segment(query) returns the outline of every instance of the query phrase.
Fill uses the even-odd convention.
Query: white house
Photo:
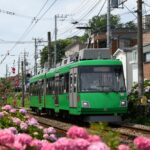
[[[138,60],[137,49],[137,45],[131,48],[119,49],[117,49],[117,50],[113,55],[115,58],[121,60],[123,64],[124,73],[126,85],[128,91],[130,91],[133,84],[138,82]],[[150,79],[150,44],[144,44],[143,47],[143,56],[144,60],[143,65],[144,75],[144,79]]]
[[[123,68],[125,80],[126,85],[128,93],[129,92],[130,92],[133,82],[132,71],[132,65],[130,63],[132,60],[132,50],[128,48],[123,48],[125,49],[117,49],[115,53],[113,55],[114,58],[121,60],[123,64]]]
[[[144,44],[143,47],[143,65],[144,75],[144,79],[150,79],[150,44]],[[132,74],[133,78],[133,82],[138,82],[138,59],[137,46],[136,46],[132,48],[132,61],[130,62],[132,66],[133,73]]]

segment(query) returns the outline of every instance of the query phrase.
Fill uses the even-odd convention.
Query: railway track
[[[119,133],[120,135],[120,139],[121,143],[130,145],[131,144],[132,144],[134,139],[139,136],[143,136],[149,138],[150,138],[150,127],[148,126],[141,125],[137,124],[133,124],[129,123],[127,124],[123,124],[117,127],[113,127],[112,130],[113,131],[115,131]]]
[[[147,137],[150,138],[150,127],[141,125],[133,124],[123,124],[119,126],[111,126],[111,128],[110,129],[106,129],[105,132],[109,132],[112,131],[116,132],[120,134],[120,139],[121,143],[127,144],[131,144],[136,137],[141,136]],[[51,126],[55,128],[61,137],[62,136],[66,136],[66,133],[69,128],[73,125],[78,125],[75,123],[68,123],[64,121],[56,120],[56,118],[52,119],[53,118],[49,118],[44,115],[40,116],[38,116],[35,114],[30,112],[30,114],[34,116],[42,126],[47,127]],[[81,124],[77,126],[81,126],[84,127],[88,130],[90,129]],[[98,134],[99,131],[95,131],[93,132]]]
[[[142,136],[150,138],[150,127],[147,126],[134,124],[129,123],[127,124],[123,124],[119,127],[115,128],[113,128],[113,130],[118,132],[122,135],[132,137],[130,138],[135,138],[139,136]]]
[[[47,117],[44,115],[39,116],[32,112],[29,112],[31,116],[32,115],[35,119],[37,119],[38,122],[44,127],[50,127],[50,126],[55,128],[57,132],[60,136],[66,136],[66,134],[67,130],[74,124],[67,123],[54,119]]]

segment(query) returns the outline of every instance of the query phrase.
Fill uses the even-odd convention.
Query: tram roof
[[[66,65],[57,67],[57,68],[50,70],[46,75],[46,77],[51,77],[57,74],[58,72],[58,74],[61,73],[65,73],[69,72],[70,69],[75,67],[84,66],[101,66],[99,65],[103,66],[106,65],[106,66],[108,65],[109,66],[122,65],[122,62],[120,60],[114,59],[105,59],[103,60],[83,60],[75,62],[70,63]]]
[[[39,74],[34,76],[30,79],[30,83],[36,82],[37,81],[41,79],[44,79],[45,77],[45,73],[41,73],[43,74]]]

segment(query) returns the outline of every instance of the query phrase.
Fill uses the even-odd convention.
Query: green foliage
[[[128,98],[129,102],[133,102],[135,104],[139,104],[138,93],[138,84],[134,84],[134,85],[131,90],[131,91],[128,96]],[[145,80],[144,83],[144,96],[146,96],[149,100],[150,98],[150,80]]]
[[[140,99],[138,95],[138,84],[136,84],[132,87],[131,91],[128,96],[128,101],[129,103],[128,108],[129,112],[128,116],[129,116],[131,117],[127,118],[133,122],[136,122],[137,123],[150,125],[150,118],[149,120],[150,114],[150,103],[142,104]],[[150,100],[150,80],[145,80],[144,83],[144,96],[148,99]]]
[[[125,29],[126,28],[133,29],[137,29],[137,27],[133,21],[130,21],[124,24]]]
[[[58,40],[57,43],[57,62],[61,62],[59,61],[63,58],[61,57],[64,57],[65,51],[65,47],[66,47],[70,44],[72,43],[72,39],[65,39],[63,40]],[[44,67],[44,63],[48,61],[48,47],[47,46],[43,48],[40,54],[41,56],[41,66]],[[51,59],[51,64],[53,64],[54,59],[53,61],[54,55],[54,42],[51,43],[51,49],[50,47],[51,53],[51,57],[50,55]]]
[[[90,127],[90,131],[92,134],[96,134],[99,135],[106,144],[110,147],[111,147],[111,150],[117,150],[118,148],[118,146],[120,142],[119,133],[116,132],[112,130],[111,129],[106,123],[93,123],[93,125],[92,123]]]
[[[28,133],[34,138],[36,138],[42,140],[43,138],[43,130],[38,128],[34,126],[29,126],[28,129]]]
[[[106,32],[107,30],[107,14],[106,14],[99,16],[95,16],[90,20],[89,21],[89,26],[93,27],[92,28],[92,33],[101,32]],[[120,21],[120,17],[117,15],[111,15],[110,20],[111,28],[113,29],[117,27],[119,25]]]
[[[0,81],[0,97],[5,96],[7,96],[11,94],[9,93],[13,91],[12,83],[10,78],[1,78]]]
[[[22,107],[22,97],[21,93],[22,95],[21,91],[20,94],[19,92],[15,99],[14,98],[14,96],[11,96],[7,98],[7,104],[11,105],[15,107],[20,107],[18,108]],[[25,106],[23,107],[28,108],[29,108],[29,104],[30,102],[28,97],[26,97],[24,101]],[[14,100],[17,100],[16,101],[16,106],[14,106]]]
[[[89,26],[93,27],[92,28],[92,33],[102,32],[106,32],[107,30],[107,14],[106,14],[99,16],[95,16],[90,20],[89,21]],[[120,22],[120,16],[118,15],[111,15],[110,19],[111,29],[122,28],[136,29],[137,28],[133,21],[130,21],[124,24]]]

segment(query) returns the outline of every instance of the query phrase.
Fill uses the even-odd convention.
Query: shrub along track
[[[124,124],[120,125],[111,125],[111,128],[107,129],[104,129],[105,132],[108,132],[113,131],[119,133],[120,137],[120,139],[121,143],[128,144],[134,143],[133,142],[133,140],[138,136],[142,136],[150,138],[150,127],[141,125],[131,124]],[[63,120],[59,118],[50,118],[44,114],[43,114],[40,116],[39,116],[34,113],[30,111],[29,110],[29,114],[33,116],[33,117],[37,119],[40,124],[45,127],[49,127],[50,126],[55,128],[56,129],[59,136],[66,136],[66,133],[69,128],[73,125],[77,125],[83,127],[84,127],[88,130],[92,130],[89,128],[89,124],[81,123],[81,122],[79,123],[67,120]],[[93,132],[99,135],[99,131],[95,131]]]

